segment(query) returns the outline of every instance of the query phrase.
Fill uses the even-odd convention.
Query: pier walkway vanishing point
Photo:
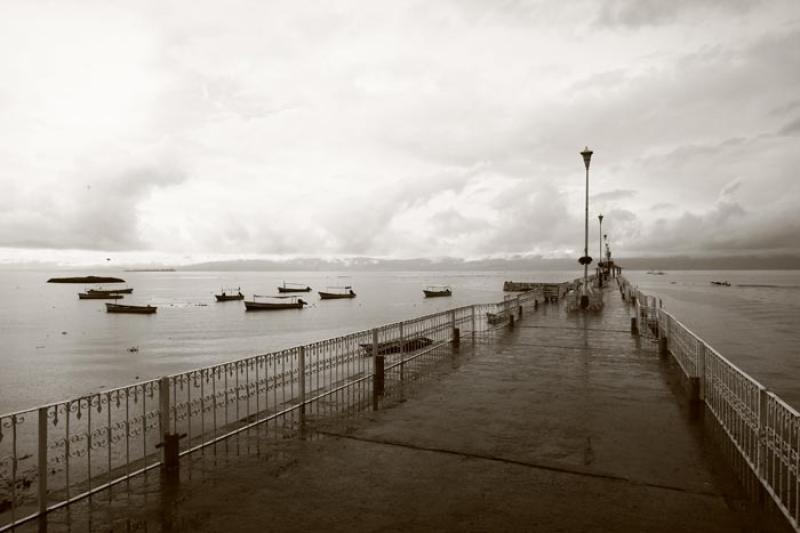
[[[660,356],[657,339],[630,333],[631,318],[642,310],[623,302],[615,288],[605,290],[605,310],[598,314],[566,314],[560,304],[538,304],[530,296],[489,310],[505,319],[498,329],[483,331],[467,313],[445,324],[473,322],[477,343],[459,331],[443,346],[436,340],[422,356],[397,367],[388,356],[394,348],[375,339],[372,350],[387,353],[384,394],[377,397],[372,387],[351,391],[350,409],[338,410],[330,396],[303,403],[305,416],[267,420],[180,458],[180,473],[173,476],[150,471],[94,495],[48,513],[41,522],[29,521],[18,530],[91,531],[507,531],[790,531],[783,517],[765,516],[748,499],[703,424],[703,416],[692,409],[679,366]]]

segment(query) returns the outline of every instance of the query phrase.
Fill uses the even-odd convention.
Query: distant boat
[[[731,283],[727,281],[711,281],[712,286],[713,285],[722,286],[728,287],[731,286]]]
[[[352,290],[351,286],[345,286],[343,287],[327,287],[328,291],[318,291],[321,299],[338,299],[355,298],[357,294]]]
[[[157,312],[157,307],[148,305],[144,306],[114,304],[110,303],[106,303],[106,309],[108,313],[117,313],[140,314],[153,314]]]
[[[244,303],[247,311],[275,310],[294,309],[300,309],[309,304],[297,296],[265,296],[253,295],[253,300],[249,301],[245,300]],[[278,301],[256,301],[255,298],[266,298]]]
[[[648,271],[647,274],[654,275],[663,275],[666,274],[662,271]]]
[[[244,300],[244,295],[241,293],[240,288],[232,289],[224,289],[223,287],[221,294],[215,294],[216,301],[219,302],[240,300]]]
[[[102,294],[100,293],[109,294],[130,294],[133,292],[133,288],[124,288],[120,289],[88,289],[87,292],[91,294]]]
[[[78,293],[79,299],[83,300],[92,299],[121,299],[124,297],[120,294],[101,292],[100,293],[89,292],[85,293]]]
[[[431,286],[423,290],[425,297],[448,297],[452,295],[451,287],[447,286]]]
[[[376,351],[378,355],[384,355],[388,354],[413,352],[431,345],[435,341],[426,337],[416,337],[402,341],[391,341],[378,343]],[[372,356],[373,345],[369,343],[359,344],[365,351],[368,356]]]
[[[309,292],[313,289],[309,286],[305,286],[301,284],[295,283],[288,283],[284,281],[282,286],[278,286],[279,293],[290,293]]]

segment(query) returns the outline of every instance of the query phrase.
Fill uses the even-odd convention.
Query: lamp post
[[[602,257],[603,257],[602,250],[603,241],[602,240],[602,222],[604,217],[601,213],[599,216],[598,214],[599,224],[599,248],[598,263],[599,283],[599,287],[602,288],[603,286]]]
[[[588,266],[592,260],[588,255],[588,214],[589,182],[589,167],[593,151],[589,150],[588,146],[580,153],[585,164],[586,174],[585,210],[585,238],[584,255],[578,262],[584,266],[584,279],[580,304],[581,308],[586,309],[589,305],[589,298],[587,293],[588,271]]]

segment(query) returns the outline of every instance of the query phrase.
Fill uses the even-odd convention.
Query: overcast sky
[[[517,254],[576,255],[583,247],[584,169],[579,153],[586,144],[595,150],[590,179],[590,252],[596,250],[599,212],[618,255],[800,252],[800,2],[794,0],[445,1],[225,2],[48,2],[3,0],[0,13],[0,262],[52,259],[70,261],[109,256],[127,261],[190,261],[224,257],[286,256],[475,257]]]

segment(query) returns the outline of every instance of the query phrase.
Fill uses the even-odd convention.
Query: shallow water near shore
[[[151,316],[106,314],[103,300],[78,301],[77,293],[88,287],[79,284],[57,285],[45,281],[59,272],[5,272],[0,281],[0,294],[5,304],[0,312],[0,414],[41,404],[309,342],[463,305],[503,300],[502,281],[567,281],[579,276],[578,270],[534,272],[349,272],[118,272],[135,291],[120,303],[158,305],[158,313]],[[800,405],[800,393],[795,385],[800,375],[800,356],[797,349],[800,325],[800,271],[667,272],[663,277],[632,271],[625,275],[648,293],[662,297],[666,308],[723,354],[795,406]],[[301,295],[313,305],[301,310],[246,313],[240,301],[216,303],[212,295],[223,287],[240,287],[248,298],[253,294],[273,294],[283,280],[309,284],[315,292]],[[351,284],[358,295],[354,300],[320,301],[316,290]],[[424,299],[421,289],[432,284],[448,284],[454,289],[451,298]],[[733,287],[713,287],[710,280],[729,280]]]

